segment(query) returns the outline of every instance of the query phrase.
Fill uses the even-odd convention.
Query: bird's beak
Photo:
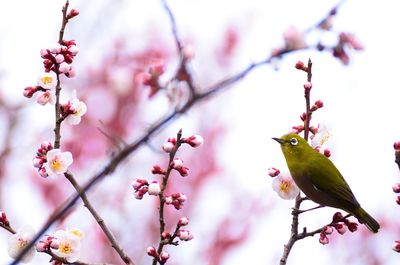
[[[280,144],[286,143],[285,142],[285,141],[279,138],[277,138],[273,137],[275,138],[271,138],[276,141]]]

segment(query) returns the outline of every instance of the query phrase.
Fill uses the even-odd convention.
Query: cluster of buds
[[[136,199],[141,200],[146,193],[148,192],[149,188],[149,184],[147,181],[147,180],[136,178],[135,179],[134,177],[132,186],[134,189],[134,195]]]
[[[10,223],[7,217],[5,212],[0,211],[0,223],[3,224],[3,225],[8,227],[10,224]]]
[[[292,178],[290,174],[281,174],[280,170],[274,167],[272,167],[268,169],[268,175],[274,179],[272,183],[272,187],[282,199],[288,200],[296,198],[300,191],[299,189]]]
[[[178,210],[182,209],[184,205],[184,203],[187,199],[186,195],[182,193],[178,192],[179,193],[174,193],[170,195],[165,197],[165,203],[168,205],[172,205]]]
[[[148,247],[146,251],[148,255],[152,257],[157,259],[160,264],[165,264],[167,260],[168,260],[170,256],[168,252],[164,251],[162,251],[159,255],[154,247],[150,246],[151,247]]]
[[[180,143],[184,143],[189,145],[194,148],[201,146],[203,144],[204,140],[201,135],[194,135],[187,137],[183,137],[180,139]],[[177,140],[175,139],[177,138],[169,138],[162,148],[165,152],[169,153],[173,151],[176,145]]]
[[[161,234],[162,240],[164,240],[165,245],[166,244],[173,244],[177,246],[178,242],[174,242],[174,239],[179,238],[179,240],[184,241],[188,241],[192,240],[194,236],[193,235],[190,230],[185,230],[180,228],[189,224],[189,219],[186,217],[181,217],[178,221],[177,226],[173,235],[167,231],[165,231]],[[152,246],[149,246],[146,251],[149,256],[157,259],[160,264],[164,264],[168,260],[170,256],[168,252],[162,250],[160,254],[158,254],[156,248]]]
[[[36,245],[36,250],[39,252],[46,252],[50,251],[59,257],[66,260],[70,263],[74,263],[79,259],[81,248],[81,241],[83,238],[83,233],[78,229],[68,229],[64,230],[59,230],[54,233],[54,235],[45,235],[44,238],[39,241]],[[53,263],[56,264],[64,264],[62,263]]]
[[[329,243],[329,240],[328,235],[331,235],[334,231],[335,230],[341,235],[343,235],[348,229],[351,233],[357,231],[358,225],[356,222],[352,222],[343,216],[340,212],[336,212],[333,216],[332,221],[329,225],[325,226],[320,233],[320,235],[319,242],[324,245]]]
[[[45,235],[44,238],[39,241],[36,245],[36,250],[39,252],[43,252],[50,251],[50,249],[58,249],[59,247],[59,241],[53,236],[49,235]]]
[[[164,61],[161,59],[155,61],[150,65],[149,69],[145,72],[138,74],[136,80],[140,83],[146,86],[150,87],[149,97],[153,97],[159,91],[163,88],[160,84],[159,79],[160,77],[165,71],[164,67],[165,65]]]
[[[399,167],[400,170],[400,141],[397,142],[396,141],[393,145],[395,152],[395,161]]]
[[[40,146],[36,153],[36,155],[33,159],[33,164],[35,168],[38,168],[39,175],[43,177],[48,177],[48,175],[44,166],[47,161],[47,153],[54,148],[50,142],[43,142]]]
[[[350,60],[350,58],[348,54],[350,50],[362,50],[365,48],[364,47],[360,41],[352,34],[351,33],[341,32],[338,37],[338,41],[336,45],[333,49],[333,56],[339,59],[344,65],[348,65]]]
[[[76,45],[75,40],[63,40],[59,43],[56,43],[50,47],[40,51],[40,54],[43,59],[43,64],[46,72],[52,71],[58,74],[63,74],[68,77],[72,77],[75,76],[75,71],[72,66],[75,56],[78,54],[79,50]]]

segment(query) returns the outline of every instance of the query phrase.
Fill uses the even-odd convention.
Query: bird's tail
[[[358,219],[360,223],[364,224],[369,230],[375,233],[377,233],[380,227],[379,223],[370,215],[362,208],[360,207],[356,209],[353,214]]]

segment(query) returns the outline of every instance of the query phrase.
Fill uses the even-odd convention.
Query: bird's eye
[[[294,146],[298,144],[298,140],[295,138],[291,138],[289,141],[292,146]]]

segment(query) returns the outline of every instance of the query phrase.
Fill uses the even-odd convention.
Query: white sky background
[[[310,56],[314,62],[312,99],[323,99],[325,107],[317,112],[313,119],[318,122],[327,122],[332,128],[332,158],[350,185],[363,207],[374,215],[399,220],[400,209],[394,202],[395,196],[391,191],[391,185],[400,180],[400,176],[394,162],[393,142],[400,139],[399,104],[399,84],[400,38],[398,32],[399,18],[397,1],[368,1],[357,0],[345,2],[334,21],[334,29],[354,32],[365,45],[365,51],[352,54],[350,67],[344,67],[335,59],[328,55],[314,52],[298,52],[287,57],[279,64],[280,70],[276,72],[269,66],[258,68],[228,92],[218,96],[218,104],[226,104],[224,115],[230,128],[221,157],[232,172],[232,178],[247,192],[263,194],[277,206],[266,220],[257,220],[259,228],[249,239],[252,243],[242,249],[235,251],[226,259],[225,264],[275,264],[288,237],[290,225],[289,212],[294,203],[280,200],[272,190],[271,182],[266,173],[268,167],[275,166],[285,170],[284,160],[278,145],[269,138],[283,135],[291,125],[299,124],[298,116],[304,109],[303,88],[305,75],[294,69],[294,63],[298,60],[306,61]],[[222,34],[227,25],[232,24],[240,28],[241,40],[233,69],[239,70],[250,63],[267,57],[272,48],[281,45],[281,33],[291,24],[303,30],[323,17],[336,1],[268,1],[182,0],[171,3],[181,35],[193,38],[197,56],[192,65],[207,63],[200,57],[207,54],[208,47],[216,46],[223,41]],[[57,0],[37,1],[22,0],[0,2],[0,87],[5,98],[17,102],[22,101],[22,89],[35,81],[42,63],[38,51],[56,40],[61,16],[59,10],[64,2]],[[106,1],[86,1],[71,1],[71,6],[88,5],[90,14],[82,13],[73,23],[82,25],[72,27],[72,32],[67,30],[67,35],[97,33],[93,39],[87,36],[81,40],[77,39],[81,51],[77,58],[77,67],[83,68],[84,64],[95,63],[98,50],[112,44],[113,37],[132,34],[139,45],[144,45],[150,28],[162,28],[156,32],[165,35],[170,34],[169,23],[159,1],[115,1],[112,7],[116,10],[111,16],[98,12]],[[329,254],[330,246],[321,246],[316,237],[297,242],[287,264],[337,264]],[[385,235],[380,244],[389,264],[398,264],[398,255],[390,249],[392,244],[400,235]],[[329,210],[304,222],[314,222],[316,226],[323,224],[333,212]],[[0,232],[0,264],[9,260],[3,245],[5,235]],[[201,83],[210,83],[200,72],[196,78]],[[337,243],[345,245],[348,238],[340,238]],[[45,113],[35,107],[34,113]]]

